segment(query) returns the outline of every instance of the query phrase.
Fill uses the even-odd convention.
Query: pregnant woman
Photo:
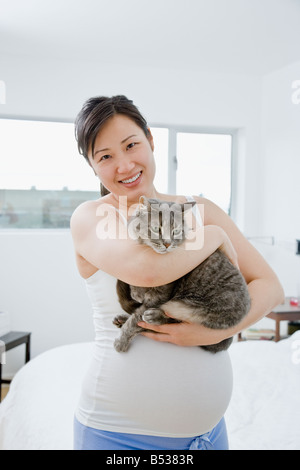
[[[197,346],[215,344],[238,333],[260,319],[282,301],[283,291],[276,275],[260,255],[241,233],[228,215],[210,201],[196,196],[194,239],[191,250],[189,239],[184,247],[163,256],[127,236],[127,220],[131,209],[138,204],[141,196],[179,202],[190,200],[190,195],[174,195],[160,194],[154,186],[155,167],[153,138],[145,120],[135,105],[124,96],[90,98],[83,106],[75,122],[78,148],[100,181],[102,190],[99,200],[85,202],[76,209],[71,220],[71,228],[79,273],[84,278],[93,309],[95,332],[94,350],[83,381],[80,399],[75,413],[74,428],[74,448],[79,450],[200,449],[228,449],[228,442],[224,414],[230,401],[232,388],[232,372],[228,352],[211,353]],[[238,266],[247,283],[251,301],[251,310],[238,326],[224,330],[214,330],[187,322],[159,325],[140,323],[146,331],[136,337],[127,353],[116,352],[114,342],[120,332],[112,323],[115,316],[123,313],[116,292],[117,279],[138,286],[157,286],[169,283],[194,269],[218,248],[222,249],[233,263]],[[172,311],[166,313],[172,317]]]

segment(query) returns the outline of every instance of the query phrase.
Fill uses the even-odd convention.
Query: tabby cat
[[[246,283],[240,271],[233,265],[222,251],[218,249],[192,271],[175,281],[159,287],[140,287],[129,285],[122,281],[117,280],[117,290],[119,301],[126,314],[119,315],[114,318],[113,323],[122,330],[119,338],[115,340],[114,347],[119,352],[127,351],[133,338],[143,330],[137,323],[142,320],[154,324],[161,324],[184,321],[199,323],[211,329],[226,329],[238,324],[248,312],[250,307],[250,299]],[[186,212],[187,208],[191,209],[195,202],[180,204],[172,202],[165,202],[158,199],[148,199],[143,196],[140,200],[140,205],[129,222],[129,228],[138,241],[149,246],[158,253],[165,254],[179,247],[186,238],[189,230],[186,219]],[[213,353],[225,350],[230,346],[233,338],[228,338],[215,345],[200,346],[204,349]],[[174,318],[167,317],[163,311],[169,312]]]

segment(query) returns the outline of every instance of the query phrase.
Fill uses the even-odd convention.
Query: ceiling
[[[0,56],[16,56],[82,61],[82,66],[87,68],[87,73],[93,73],[91,64],[100,62],[132,66],[143,66],[192,70],[198,70],[251,75],[263,75],[300,60],[300,0],[0,0]]]

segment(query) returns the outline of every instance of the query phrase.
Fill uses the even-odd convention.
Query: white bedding
[[[265,449],[276,450],[283,449],[288,450],[295,449],[300,450],[300,332],[296,332],[293,336],[278,343],[266,341],[251,341],[233,344],[230,349],[234,376],[234,384],[232,400],[226,414],[226,419],[231,450],[254,450]],[[8,394],[0,406],[0,450],[51,450],[58,449],[65,450],[72,449],[72,431],[74,410],[79,396],[80,384],[91,354],[92,343],[81,343],[59,347],[48,351],[33,359],[16,374]]]

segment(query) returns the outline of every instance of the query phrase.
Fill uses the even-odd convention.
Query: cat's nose
[[[164,246],[167,248],[172,244],[168,242],[164,242]]]

